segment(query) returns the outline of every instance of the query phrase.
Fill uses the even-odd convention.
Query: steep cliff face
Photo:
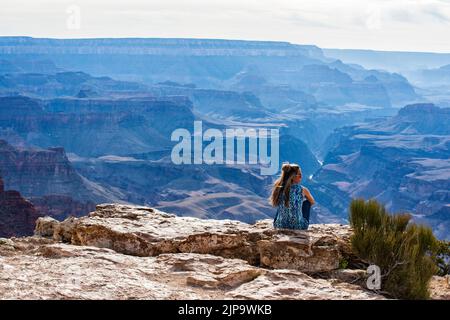
[[[104,101],[105,100],[89,101],[55,101],[66,113],[69,123],[71,118],[75,118],[73,130],[80,139],[79,144],[71,143],[69,139],[74,139],[74,134],[68,131],[63,131],[63,136],[66,140],[60,142],[64,145],[68,145],[76,153],[80,155],[119,155],[163,149],[172,144],[170,140],[170,135],[175,129],[182,128],[192,129],[194,118],[192,111],[192,104],[186,97],[168,97],[163,99],[145,98],[135,98]],[[95,135],[97,143],[90,149],[84,150],[92,136],[89,132]],[[55,113],[55,104],[48,107]],[[55,132],[61,132],[60,128],[54,127]],[[69,111],[71,107],[76,111]]]
[[[0,255],[2,274],[0,281],[0,296],[9,299],[228,299],[385,299],[380,295],[365,288],[366,271],[356,268],[364,266],[351,252],[349,244],[351,229],[343,225],[313,225],[309,231],[273,230],[270,220],[262,220],[253,225],[231,220],[207,220],[177,217],[151,208],[109,204],[100,206],[87,217],[66,219],[63,223],[47,217],[37,220],[35,237],[0,239]],[[434,298],[450,299],[450,289],[443,278],[435,278],[430,285]],[[339,269],[341,259],[347,259],[349,269]],[[20,281],[16,281],[20,272]]]
[[[87,190],[80,190],[82,185],[81,179],[72,168],[62,148],[53,148],[45,150],[33,149],[22,149],[16,148],[10,145],[4,140],[0,140],[0,170],[7,185],[12,189],[18,190],[26,196],[40,196],[57,193],[62,194],[73,194],[76,196],[78,192],[87,193]],[[79,197],[84,197],[80,193]]]
[[[109,198],[103,194],[99,190],[95,190],[94,186],[76,172],[73,168],[67,157],[63,148],[54,148],[44,149],[15,147],[0,139],[0,170],[5,184],[9,189],[18,190],[23,196],[36,198],[53,195],[60,195],[70,197],[75,200],[85,202],[97,202],[104,201]]]
[[[4,214],[0,219],[3,235],[16,236],[31,235],[36,215],[48,215],[61,220],[69,216],[80,216],[85,215],[94,209],[96,203],[107,201],[114,196],[114,192],[106,191],[101,187],[81,176],[75,171],[62,148],[54,148],[44,149],[15,147],[0,139],[0,174],[2,178],[2,185],[7,186],[2,189],[15,190],[18,191],[7,191],[3,200],[5,205]],[[11,211],[16,213],[15,219],[9,218]],[[22,197],[27,198],[26,202]]]
[[[19,192],[11,190],[6,191],[4,185],[3,179],[0,176],[0,237],[5,237],[31,235],[33,233],[35,221],[40,215],[30,202],[23,198]]]
[[[226,40],[204,39],[189,39],[173,38],[169,39],[157,38],[140,39],[130,38],[112,39],[114,38],[94,39],[75,39],[71,40],[67,39],[63,40],[55,39],[40,39],[28,37],[0,37],[0,53],[4,54],[25,53],[58,54],[100,54],[104,55],[113,54],[155,55],[159,56],[165,54],[173,56],[182,55],[206,56],[211,55],[228,56],[232,55],[255,56],[309,56],[319,58],[323,58],[322,52],[318,47],[311,45],[294,45],[287,42],[263,41]]]
[[[44,100],[20,97],[0,97],[0,137],[23,144],[42,147],[63,146],[67,152],[74,153],[81,156],[120,155],[150,151],[163,148],[170,144],[170,134],[177,128],[192,128],[194,119],[191,102],[184,97],[168,97],[164,99],[151,98],[107,99],[61,99]]]

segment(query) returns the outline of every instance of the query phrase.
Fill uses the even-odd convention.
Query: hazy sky
[[[361,48],[385,50],[450,52],[450,0],[0,0],[0,35],[22,35],[40,37],[76,38],[85,37],[167,37],[212,38],[258,40],[278,40],[301,44],[313,44],[327,48]]]

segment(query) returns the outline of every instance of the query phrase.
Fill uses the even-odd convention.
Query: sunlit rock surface
[[[109,204],[101,205],[87,217],[66,219],[63,223],[48,217],[38,219],[34,237],[0,239],[0,298],[7,299],[278,299],[384,299],[385,297],[369,290],[364,285],[365,271],[357,269],[340,269],[342,259],[346,259],[349,266],[358,262],[351,254],[349,243],[351,228],[343,225],[314,225],[307,231],[274,230],[269,220],[262,220],[253,225],[231,220],[209,220],[176,216],[150,208]],[[443,278],[435,277],[431,284],[433,298],[442,299],[448,298],[449,290]]]

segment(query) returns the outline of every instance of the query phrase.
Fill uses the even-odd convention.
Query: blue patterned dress
[[[304,199],[302,189],[304,188],[300,185],[296,184],[291,185],[289,200],[289,207],[285,207],[284,202],[284,192],[280,196],[280,202],[277,209],[276,215],[274,219],[274,228],[293,229],[299,229],[304,230],[308,229],[309,223],[303,216],[302,211],[302,205]]]

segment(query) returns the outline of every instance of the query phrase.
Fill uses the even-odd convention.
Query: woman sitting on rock
[[[282,168],[281,177],[275,182],[270,200],[273,207],[277,207],[277,211],[274,220],[274,227],[277,228],[306,230],[309,226],[310,210],[311,206],[314,205],[315,201],[308,189],[300,185],[302,174],[300,167],[295,164],[283,164]]]

